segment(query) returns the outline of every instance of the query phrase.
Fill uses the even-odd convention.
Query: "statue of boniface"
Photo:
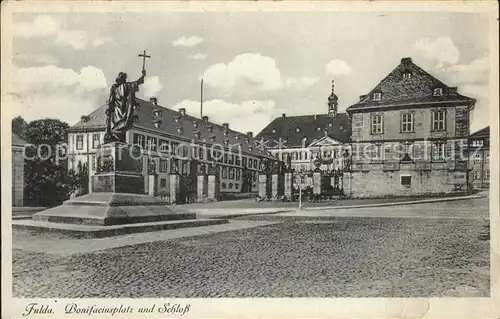
[[[104,143],[112,142],[116,141],[121,142],[126,142],[126,132],[132,127],[134,119],[134,112],[137,106],[135,95],[138,90],[139,92],[139,86],[144,83],[144,79],[146,75],[145,64],[146,58],[151,58],[144,49],[144,53],[137,55],[142,58],[142,75],[138,80],[131,82],[127,82],[127,74],[123,72],[118,73],[115,84],[111,86],[106,112],[106,131],[104,139]]]
[[[127,74],[123,72],[119,73],[116,79],[116,83],[111,86],[106,112],[106,131],[104,139],[105,143],[116,141],[125,142],[125,133],[132,127],[134,111],[136,107],[135,93],[139,90],[139,85],[143,84],[146,73],[146,71],[142,69],[142,75],[138,80],[131,82],[127,82]]]

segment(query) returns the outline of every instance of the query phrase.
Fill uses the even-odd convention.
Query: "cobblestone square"
[[[266,215],[238,217],[233,224],[255,222],[254,227],[247,226],[219,232],[215,231],[135,244],[126,243],[122,247],[65,255],[52,254],[16,248],[16,240],[39,240],[46,235],[14,232],[13,269],[13,292],[16,297],[68,298],[109,297],[157,298],[162,297],[434,297],[489,297],[489,241],[482,241],[478,238],[487,216],[487,199],[443,204],[425,204],[404,208],[397,206],[389,209],[400,211],[397,217],[328,217],[327,212],[317,217]],[[433,211],[445,210],[438,205],[445,205],[446,211],[453,208],[457,213],[456,217],[441,214],[438,218],[429,218]],[[64,239],[53,237],[52,246]],[[412,213],[403,219],[406,210]],[[419,217],[415,217],[416,211],[420,211]]]

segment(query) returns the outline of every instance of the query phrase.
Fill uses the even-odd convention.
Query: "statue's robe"
[[[115,84],[111,87],[108,102],[108,106],[106,112],[106,142],[113,141],[118,141],[125,142],[125,133],[132,127],[134,119],[134,112],[136,105],[135,94],[139,89],[139,85],[145,81],[143,76],[136,81],[132,82],[127,82],[119,84]]]

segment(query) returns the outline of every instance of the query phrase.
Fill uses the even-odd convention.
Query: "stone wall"
[[[404,196],[427,195],[434,195],[453,192],[455,188],[455,182],[453,177],[453,173],[445,169],[440,170],[426,171],[417,171],[413,170],[405,171],[383,171],[379,170],[352,172],[351,183],[351,187],[352,191],[351,196],[355,198],[384,197],[389,196]],[[401,176],[411,176],[411,186],[405,186],[401,184]]]
[[[24,188],[24,165],[23,148],[15,147],[17,146],[12,146],[12,203],[13,207],[18,207],[23,206]]]

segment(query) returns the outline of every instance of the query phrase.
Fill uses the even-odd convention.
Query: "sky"
[[[105,103],[110,87],[120,71],[127,72],[131,81],[141,76],[142,60],[138,56],[144,49],[152,57],[146,61],[147,77],[137,96],[146,99],[157,96],[159,105],[173,109],[186,108],[188,114],[200,116],[200,79],[204,79],[204,114],[217,123],[229,123],[231,128],[243,132],[252,131],[256,134],[272,120],[284,113],[290,116],[325,113],[333,79],[339,100],[339,113],[358,101],[360,96],[367,93],[406,57],[411,57],[414,62],[449,86],[457,86],[459,93],[477,99],[471,125],[472,132],[489,125],[488,92],[490,65],[488,17],[480,13],[413,12],[226,12],[90,13],[14,14],[12,92],[15,116],[20,115],[29,121],[50,116],[74,125],[79,119]]]

